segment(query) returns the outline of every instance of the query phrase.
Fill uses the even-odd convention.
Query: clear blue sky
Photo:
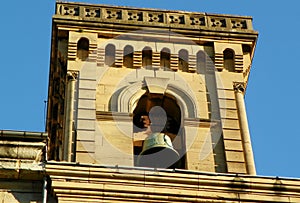
[[[300,93],[299,89],[300,65],[300,42],[299,38],[300,24],[299,0],[274,1],[242,0],[164,0],[160,1],[154,0],[109,0],[105,1],[97,0],[82,0],[82,2],[152,8],[192,11],[253,16],[254,29],[260,32],[246,95],[246,102],[253,147],[258,175],[293,177],[300,177]],[[0,36],[1,41],[0,90],[1,97],[0,104],[0,129],[5,129],[33,131],[44,131],[44,102],[47,98],[47,92],[51,36],[51,18],[54,13],[55,0],[33,0],[29,1],[2,1],[0,16],[1,29]]]

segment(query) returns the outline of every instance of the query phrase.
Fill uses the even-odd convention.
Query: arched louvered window
[[[116,50],[115,45],[111,44],[108,44],[105,49],[105,65],[113,67],[114,65],[115,67],[115,56]]]
[[[142,51],[142,66],[147,69],[151,69],[152,67],[152,49],[149,47],[145,47]]]
[[[78,41],[77,46],[77,57],[78,59],[83,61],[87,60],[87,59],[89,55],[89,40],[86,38],[82,38]]]
[[[224,49],[223,55],[224,59],[223,57],[224,63],[224,68],[230,72],[234,72],[235,70],[235,54],[233,50],[231,49],[226,49],[225,51]]]
[[[133,58],[134,50],[132,46],[128,45],[126,46],[125,47],[123,53],[123,66],[127,67],[128,68],[132,68],[133,66]]]
[[[163,48],[160,53],[160,64],[161,68],[165,70],[169,70],[170,68],[170,49],[166,48]]]
[[[200,74],[205,74],[206,72],[206,55],[204,51],[200,50],[201,51],[198,51],[196,56],[197,58],[197,73]]]
[[[183,72],[188,72],[189,70],[189,66],[188,62],[189,58],[188,55],[188,51],[184,49],[181,49],[179,52],[178,65],[180,66],[177,68]]]

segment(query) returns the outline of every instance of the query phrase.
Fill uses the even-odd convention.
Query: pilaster
[[[256,175],[256,172],[254,160],[252,148],[250,134],[249,130],[245,104],[244,100],[245,84],[240,82],[234,82],[234,88],[236,99],[237,106],[241,131],[242,143],[243,143],[244,153],[246,163],[247,173],[251,175]]]

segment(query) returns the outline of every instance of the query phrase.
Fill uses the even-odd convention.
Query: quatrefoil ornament
[[[86,15],[84,16],[89,17],[99,17],[99,15],[100,11],[95,9],[86,9]]]
[[[180,20],[178,16],[170,16],[170,22],[172,23],[179,24],[180,22]]]
[[[213,27],[225,27],[225,21],[220,19],[213,19],[211,20],[212,26]]]
[[[160,20],[159,14],[149,14],[149,21],[152,22],[159,22]]]
[[[237,28],[241,29],[246,28],[245,23],[246,22],[240,21],[231,21],[232,24],[232,28]]]
[[[64,9],[64,13],[65,15],[69,15],[74,16],[76,13],[75,8],[65,7]]]
[[[138,13],[128,13],[128,17],[129,15],[128,19],[131,20],[138,21],[139,20],[139,16]]]
[[[109,10],[111,11],[107,11],[107,18],[110,19],[116,19],[120,16],[119,15],[117,11]]]
[[[190,18],[191,22],[191,25],[204,25],[205,23],[203,19],[204,18],[198,17],[192,17]]]

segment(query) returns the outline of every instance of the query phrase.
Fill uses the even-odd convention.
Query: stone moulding
[[[290,179],[274,177],[226,174],[206,173],[182,170],[134,168],[118,166],[112,167],[107,166],[85,165],[73,163],[68,163],[48,162],[46,166],[46,171],[52,181],[51,186],[55,196],[61,201],[66,201],[81,202],[88,199],[92,202],[101,199],[101,202],[112,202],[112,199],[127,202],[149,202],[154,199],[157,202],[242,202],[300,202],[300,190],[299,179]]]
[[[42,157],[43,151],[46,145],[47,133],[41,132],[30,132],[16,131],[0,130],[0,158],[18,159],[25,160],[29,160],[33,161],[40,162]]]
[[[42,180],[44,173],[44,166],[45,150],[47,137],[47,133],[43,132],[14,131],[8,130],[0,130],[0,186],[2,184],[4,179],[10,179],[17,180],[15,179],[34,180]]]
[[[57,2],[56,7],[56,13],[54,18],[59,18],[89,21],[111,23],[111,22],[123,24],[130,24],[154,27],[153,26],[173,28],[182,28],[194,30],[204,29],[211,30],[220,30],[232,32],[236,32],[257,33],[253,30],[252,23],[252,17],[246,16],[227,15],[211,14],[199,12],[173,11],[150,9],[131,8],[127,7],[114,6],[89,4],[75,3],[67,3]]]

